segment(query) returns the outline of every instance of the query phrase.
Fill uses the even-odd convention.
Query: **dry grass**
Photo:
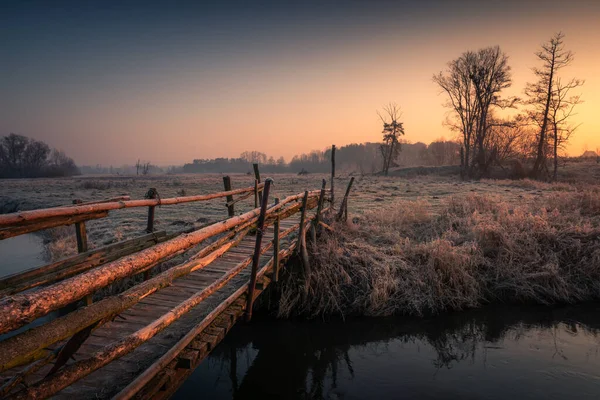
[[[492,302],[570,303],[600,298],[600,195],[592,191],[580,192],[555,192],[527,203],[514,204],[506,202],[501,196],[486,194],[454,195],[442,201],[441,207],[434,208],[427,202],[401,201],[387,207],[368,212],[347,226],[338,226],[336,235],[321,238],[322,245],[312,253],[313,272],[307,289],[289,278],[282,283],[281,317],[297,314],[312,316],[334,314],[379,316],[395,314],[421,315],[475,307]]]

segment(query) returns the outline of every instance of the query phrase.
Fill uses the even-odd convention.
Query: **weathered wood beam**
[[[234,190],[209,194],[160,199],[148,199],[130,200],[114,202],[97,203],[68,206],[26,211],[0,215],[0,227],[5,227],[55,217],[73,216],[77,215],[103,211],[107,211],[126,208],[154,206],[159,205],[170,205],[190,202],[203,201],[251,192],[254,191],[254,187],[248,187]],[[260,187],[264,186],[261,183]]]
[[[163,231],[135,238],[126,240],[82,253],[41,267],[34,268],[15,274],[0,279],[0,297],[10,294],[14,294],[34,287],[55,282],[69,277],[90,269],[101,264],[108,262],[144,249],[178,235],[180,233],[174,233],[167,235],[165,231]]]
[[[64,216],[52,217],[47,219],[41,220],[28,221],[23,223],[19,223],[12,226],[8,226],[0,229],[0,240],[42,230],[66,225],[70,225],[84,221],[107,217],[109,211],[93,211],[88,213],[82,213],[71,216]],[[74,208],[79,206],[71,206]]]

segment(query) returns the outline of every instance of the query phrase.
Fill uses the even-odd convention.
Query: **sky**
[[[583,101],[572,121],[581,124],[567,150],[573,155],[600,147],[600,9],[600,1],[507,0],[497,1],[354,1],[253,2],[117,1],[0,1],[0,136],[13,132],[38,139],[63,150],[80,165],[111,165],[134,164],[138,158],[159,165],[177,165],[198,158],[236,157],[245,150],[256,150],[289,160],[293,155],[332,145],[381,141],[381,123],[376,112],[391,101],[401,106],[407,141],[428,143],[439,138],[455,138],[443,123],[447,114],[444,97],[431,79],[462,52],[498,44],[508,56],[514,83],[505,94],[521,96],[526,82],[535,80],[530,68],[539,65],[534,54],[557,30],[566,33],[565,46],[576,54],[573,64],[560,72],[565,78],[576,77],[586,80],[580,91]]]

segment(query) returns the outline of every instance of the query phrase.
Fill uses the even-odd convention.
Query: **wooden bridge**
[[[158,199],[150,190],[145,199],[135,200],[123,198],[0,215],[0,239],[64,225],[75,225],[79,255],[0,279],[0,398],[55,398],[168,398],[222,339],[240,317],[250,320],[254,301],[272,282],[276,282],[286,260],[295,253],[308,270],[306,241],[314,238],[318,230],[331,229],[323,220],[323,216],[332,214],[332,208],[324,206],[332,197],[323,180],[322,189],[296,194],[283,199],[269,200],[271,179],[261,184],[257,179],[253,187],[203,195]],[[204,201],[226,197],[228,218],[196,230],[180,233],[155,232],[153,226],[155,206]],[[130,207],[148,207],[148,234],[88,251],[85,221],[106,217],[109,211]],[[254,196],[255,209],[235,216],[235,203]],[[351,181],[337,215],[344,218]],[[170,268],[160,267],[169,259],[179,262]],[[225,177],[225,188],[232,188]]]

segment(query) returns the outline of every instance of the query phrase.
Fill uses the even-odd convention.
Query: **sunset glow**
[[[58,8],[54,2],[8,2],[0,6],[0,35],[4,58],[0,80],[4,100],[0,112],[0,128],[4,135],[13,132],[39,139],[66,151],[78,164],[132,164],[140,157],[160,165],[181,164],[196,158],[235,157],[245,150],[256,150],[289,159],[292,155],[329,146],[381,140],[381,127],[376,111],[392,100],[402,107],[407,141],[428,143],[440,137],[455,137],[443,124],[446,113],[438,87],[432,81],[432,75],[444,69],[447,62],[465,51],[496,44],[508,55],[514,81],[508,94],[522,96],[525,83],[534,79],[530,69],[537,65],[535,55],[541,44],[561,29],[566,35],[566,47],[576,53],[573,65],[563,71],[564,77],[578,77],[586,81],[581,90],[583,100],[573,121],[582,124],[567,149],[574,155],[600,147],[600,52],[600,2],[587,1],[449,2],[304,2],[299,6],[241,4],[215,7],[193,5],[172,10],[167,3],[143,2],[112,6],[75,4]]]

